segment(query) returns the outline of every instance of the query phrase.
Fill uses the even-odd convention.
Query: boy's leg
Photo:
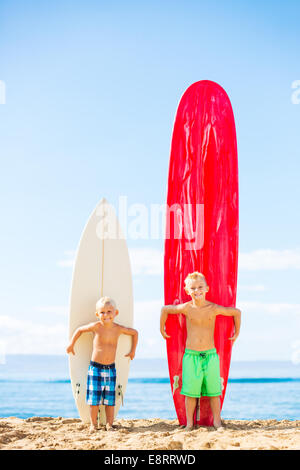
[[[104,395],[104,399],[106,418],[106,430],[113,430],[113,425],[115,406],[116,381],[116,367],[111,367],[108,372],[108,376],[105,383],[106,385]]]
[[[106,421],[106,429],[111,429],[113,428],[114,412],[114,406],[105,405]]]
[[[213,416],[213,423],[215,428],[219,428],[222,427],[220,411],[220,396],[215,396],[217,397],[210,397],[210,404]]]
[[[93,363],[91,362],[88,369],[87,380],[87,385],[86,402],[89,406],[90,422],[90,430],[96,430],[97,426],[99,405],[101,402],[101,369]]]
[[[219,428],[222,426],[220,412],[221,408],[220,403],[221,390],[220,367],[219,358],[215,350],[208,355],[207,360],[207,365],[204,378],[204,389],[203,396],[209,396],[210,400],[210,406],[212,411],[213,417],[213,424],[215,428]]]
[[[89,409],[90,411],[90,419],[91,427],[97,428],[97,417],[98,415],[99,405],[90,405]]]
[[[192,429],[194,424],[194,420],[193,419],[195,410],[197,403],[197,398],[193,397],[186,396],[185,400],[186,412],[187,422],[186,427],[187,431],[188,429]]]
[[[201,364],[201,359],[198,354],[191,350],[186,349],[185,352],[182,363],[182,388],[180,393],[185,396],[185,403],[187,423],[186,426],[186,430],[192,429],[194,424],[194,414],[197,403],[197,401],[200,396],[201,388],[202,388],[203,374]]]

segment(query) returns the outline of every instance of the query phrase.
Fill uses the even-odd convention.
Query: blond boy
[[[106,422],[106,430],[113,430],[115,398],[116,373],[115,364],[115,358],[118,341],[121,334],[132,335],[132,344],[131,351],[125,356],[134,359],[138,338],[138,332],[134,329],[122,326],[114,322],[115,317],[119,314],[114,300],[108,297],[103,297],[96,303],[96,316],[99,320],[77,328],[67,349],[67,353],[75,354],[74,350],[74,346],[80,335],[86,332],[91,332],[94,334],[92,355],[88,371],[87,382],[87,393],[86,400],[90,407],[90,413],[91,431],[97,430],[97,417],[100,403],[105,404]]]
[[[210,404],[212,411],[214,428],[222,430],[220,411],[220,403],[221,387],[219,358],[216,351],[214,341],[214,331],[216,315],[232,316],[234,320],[235,330],[234,336],[228,339],[234,342],[239,335],[241,319],[241,312],[238,308],[224,307],[209,301],[205,298],[209,289],[204,274],[195,272],[188,275],[185,281],[185,290],[190,297],[191,295],[191,301],[178,305],[171,305],[162,307],[160,323],[160,330],[162,335],[165,339],[171,337],[166,333],[165,324],[169,314],[183,314],[186,318],[187,335],[185,352],[182,364],[182,385],[181,394],[185,395],[186,417],[187,419],[186,430],[191,430],[193,427],[193,418],[198,398],[202,396],[208,396],[210,399]]]

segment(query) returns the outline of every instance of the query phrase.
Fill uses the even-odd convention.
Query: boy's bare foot
[[[193,425],[189,425],[185,426],[184,430],[187,431],[191,431],[195,428],[194,427]]]
[[[97,429],[97,425],[95,425],[91,424],[89,430],[90,433],[94,433],[97,432],[98,428]]]
[[[106,431],[115,431],[116,428],[114,428],[116,427],[110,424],[108,422],[105,427]]]
[[[226,429],[222,426],[218,426],[220,427],[215,427],[215,430],[219,432],[222,432]]]
[[[215,430],[220,432],[224,431],[224,426],[223,428],[222,423],[221,421],[219,422],[214,423],[214,426],[213,426]]]

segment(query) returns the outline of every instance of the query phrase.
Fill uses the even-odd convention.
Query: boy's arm
[[[76,329],[70,341],[70,343],[66,350],[67,353],[71,353],[74,355],[75,355],[74,348],[74,346],[76,342],[83,332],[94,332],[96,327],[97,322],[94,322],[86,325],[84,325]]]
[[[126,334],[132,336],[132,343],[131,350],[127,355],[126,353],[125,357],[130,357],[131,361],[135,356],[135,353],[138,340],[138,331],[132,328],[121,327],[121,332],[122,334]]]
[[[167,318],[169,314],[186,314],[186,308],[188,304],[189,303],[183,303],[185,304],[163,306],[161,310],[160,323],[160,331],[164,339],[170,338],[170,336],[166,333],[165,329],[165,325]]]
[[[233,341],[235,341],[239,335],[241,322],[241,310],[233,307],[225,307],[217,305],[216,311],[216,315],[231,316],[235,317],[234,318],[235,331],[234,336],[228,339]]]

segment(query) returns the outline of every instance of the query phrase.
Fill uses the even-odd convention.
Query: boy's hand
[[[71,353],[74,355],[75,355],[74,349],[74,345],[72,344],[71,344],[67,347],[66,351],[68,354]]]
[[[125,357],[130,357],[131,360],[133,360],[135,356],[135,352],[132,352],[131,350],[131,352],[125,355]]]
[[[170,338],[169,334],[168,336],[165,330],[165,327],[164,327],[160,329],[160,331],[164,339]]]
[[[229,338],[229,340],[233,341],[233,343],[234,343],[238,336],[238,333],[235,333],[234,336]]]

